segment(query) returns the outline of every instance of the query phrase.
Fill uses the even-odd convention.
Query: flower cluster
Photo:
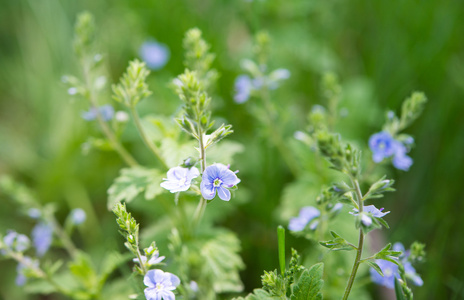
[[[382,159],[388,158],[394,156],[392,161],[395,168],[406,171],[410,168],[413,162],[412,158],[407,155],[408,150],[409,149],[405,146],[413,143],[412,137],[408,139],[403,142],[397,140],[392,137],[391,134],[385,131],[382,131],[371,136],[369,140],[369,146],[373,154],[373,161],[378,163],[384,160]]]
[[[371,280],[375,283],[386,287],[394,290],[394,285],[395,277],[401,279],[399,272],[399,267],[392,262],[385,260],[378,259],[376,262],[379,267],[384,275],[382,276],[376,271],[372,267],[370,270]],[[414,268],[411,263],[408,259],[410,255],[410,251],[405,251],[404,246],[400,243],[396,243],[392,246],[394,251],[402,251],[403,253],[400,257],[400,261],[404,268],[405,274],[407,279],[411,280],[416,286],[423,286],[423,281]]]

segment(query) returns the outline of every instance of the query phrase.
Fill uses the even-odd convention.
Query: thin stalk
[[[344,295],[342,299],[347,300],[352,288],[359,266],[361,262],[361,258],[363,249],[364,239],[364,234],[361,227],[359,230],[359,240],[357,248],[357,251],[355,259],[350,277],[346,287]],[[361,192],[358,180],[350,176],[351,181],[355,188],[359,209],[359,214],[363,213],[363,204],[362,202],[363,196]]]
[[[130,107],[130,111],[136,126],[139,132],[139,133],[143,140],[145,144],[153,153],[161,163],[165,169],[169,169],[166,163],[162,157],[159,149],[147,136],[141,124],[141,122],[138,114],[135,108],[135,106],[131,106],[133,107]]]
[[[90,81],[89,69],[85,66],[83,72],[86,85],[89,93],[88,98],[90,102],[92,107],[96,110],[96,114],[97,120],[103,132],[110,142],[115,150],[119,154],[126,164],[131,167],[138,166],[137,162],[132,156],[122,145],[118,140],[113,132],[108,125],[104,120],[98,109],[98,107]]]
[[[145,264],[142,259],[142,256],[140,252],[139,246],[139,242],[138,231],[136,234],[136,249],[137,247],[136,255],[138,259],[139,263],[144,276],[147,272],[147,270]]]
[[[64,247],[68,253],[73,259],[76,258],[78,251],[77,247],[74,244],[68,235],[65,231],[59,224],[53,215],[52,214],[49,218],[49,219],[57,236],[58,236]]]
[[[206,207],[207,201],[203,196],[201,196],[200,201],[197,206],[194,216],[193,221],[193,228],[196,228],[200,222],[203,216]],[[198,131],[199,141],[200,154],[201,170],[201,174],[203,174],[206,168],[206,153],[204,145],[204,136],[202,131],[199,127]]]
[[[268,126],[271,130],[270,136],[274,144],[280,153],[291,172],[295,177],[300,173],[299,168],[290,153],[283,140],[279,129],[274,121],[275,112],[273,108],[271,103],[269,94],[267,89],[263,88],[261,91],[261,97],[264,103],[265,109],[267,113],[267,118]]]
[[[38,278],[41,278],[45,280],[51,284],[57,291],[64,295],[71,296],[69,292],[61,287],[60,285],[56,283],[50,275],[38,267],[34,266],[32,263],[25,260],[23,255],[19,253],[11,252],[7,253],[15,260],[19,263],[35,271],[37,275]]]

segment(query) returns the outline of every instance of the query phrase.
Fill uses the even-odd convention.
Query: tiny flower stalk
[[[168,167],[165,162],[158,147],[149,139],[141,123],[139,115],[136,109],[136,105],[145,98],[151,95],[151,91],[149,91],[146,79],[150,72],[146,67],[146,64],[137,60],[135,60],[130,62],[126,71],[121,78],[120,83],[116,85],[113,85],[113,98],[114,100],[123,104],[129,109],[135,124],[140,135],[145,144],[155,156],[166,170]]]
[[[132,167],[138,165],[137,161],[132,156],[123,146],[105,120],[100,110],[96,97],[95,85],[93,80],[94,76],[93,72],[100,62],[101,60],[101,55],[93,53],[94,44],[95,26],[93,18],[89,13],[82,13],[78,18],[75,29],[76,36],[74,40],[74,46],[75,52],[81,62],[84,83],[80,84],[78,78],[65,76],[65,82],[74,85],[78,85],[78,88],[73,86],[74,90],[83,90],[82,95],[89,100],[91,108],[96,113],[95,115],[98,123],[105,136],[106,136],[116,152],[119,154],[126,164]]]

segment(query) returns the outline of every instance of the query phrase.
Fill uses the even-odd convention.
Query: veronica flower
[[[377,163],[381,162],[384,158],[388,158],[394,156],[392,162],[395,168],[406,171],[409,169],[413,162],[412,158],[405,154],[409,151],[404,144],[411,144],[414,140],[411,138],[406,139],[403,143],[394,139],[389,133],[382,131],[384,132],[377,133],[371,136],[369,140],[369,146],[373,154],[373,161]]]
[[[378,264],[384,275],[383,277],[376,271],[371,267],[370,270],[371,280],[375,283],[386,287],[394,290],[394,283],[395,277],[400,279],[399,269],[397,265],[389,261],[379,259],[379,260],[374,261]],[[412,265],[408,260],[409,255],[409,251],[404,251],[404,246],[400,243],[396,243],[392,246],[394,251],[402,251],[403,253],[399,258],[404,268],[406,278],[410,280],[417,286],[423,286],[423,281],[416,271]]]
[[[249,98],[253,89],[253,84],[249,76],[247,75],[241,75],[236,78],[235,83],[235,91],[236,93],[234,97],[235,102],[240,104],[246,102]]]
[[[48,224],[43,222],[39,222],[33,229],[32,234],[33,243],[36,250],[37,254],[39,257],[44,255],[48,250],[51,245],[53,236],[53,228]]]
[[[177,166],[179,167],[174,167],[169,170],[167,174],[167,178],[163,179],[166,180],[159,185],[168,190],[172,193],[188,190],[191,184],[192,179],[196,178],[200,175],[199,171],[196,167],[188,168],[184,168]]]
[[[70,219],[73,224],[76,225],[82,224],[86,219],[86,214],[84,210],[80,208],[75,208],[77,209],[73,209],[70,214]]]
[[[158,264],[164,260],[165,258],[165,256],[159,256],[159,251],[155,251],[149,261],[145,255],[143,255],[141,257],[142,263],[140,264],[144,265],[147,264],[148,266],[152,266],[153,265]],[[133,261],[133,262],[140,263],[138,258],[134,258]],[[148,264],[147,261],[147,259],[148,260]]]
[[[319,222],[317,221],[311,222],[320,216],[320,212],[317,208],[310,206],[306,207],[303,207],[300,211],[298,217],[295,217],[291,219],[290,220],[288,228],[292,231],[301,231],[310,223],[311,223],[310,228],[312,230],[316,229],[317,226]]]
[[[170,53],[169,49],[165,44],[159,43],[153,40],[147,41],[143,43],[139,50],[142,60],[146,62],[148,68],[154,70],[158,70],[165,66],[168,61],[170,57]]]
[[[144,278],[144,283],[147,287],[144,291],[147,300],[174,300],[175,296],[173,292],[180,283],[180,279],[175,275],[158,269],[154,269],[147,272]]]
[[[381,218],[391,212],[382,212],[383,208],[379,209],[378,209],[373,205],[363,206],[363,211],[361,214],[361,222],[366,226],[370,226],[373,222],[371,217],[370,215],[377,218]],[[352,212],[349,213],[356,216],[360,214],[359,213],[358,209],[354,208]]]
[[[89,111],[85,112],[82,113],[82,118],[87,121],[92,121],[96,119],[97,119],[97,113],[99,112],[101,116],[104,121],[109,121],[113,118],[114,112],[114,108],[110,105],[103,105],[98,108],[98,110],[94,107],[90,108]]]
[[[238,184],[240,181],[234,172],[231,171],[228,166],[219,163],[215,163],[215,164],[208,166],[205,170],[202,176],[202,181],[200,186],[202,195],[205,199],[210,200],[216,196],[216,192],[221,200],[229,201],[231,197],[230,191],[228,189]]]
[[[42,214],[40,210],[36,208],[30,208],[27,213],[29,217],[34,218],[32,219],[36,219],[40,218],[41,214]]]
[[[12,230],[9,230],[7,234],[3,239],[4,244],[11,250],[17,252],[23,252],[28,249],[30,245],[30,241],[28,237],[26,235],[20,234]],[[2,255],[6,252],[2,251]]]

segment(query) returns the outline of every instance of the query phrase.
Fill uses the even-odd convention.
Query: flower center
[[[155,288],[158,290],[163,290],[164,289],[164,285],[161,283],[157,283]]]
[[[214,188],[215,187],[219,187],[222,183],[222,180],[218,178],[216,178],[213,183]]]

